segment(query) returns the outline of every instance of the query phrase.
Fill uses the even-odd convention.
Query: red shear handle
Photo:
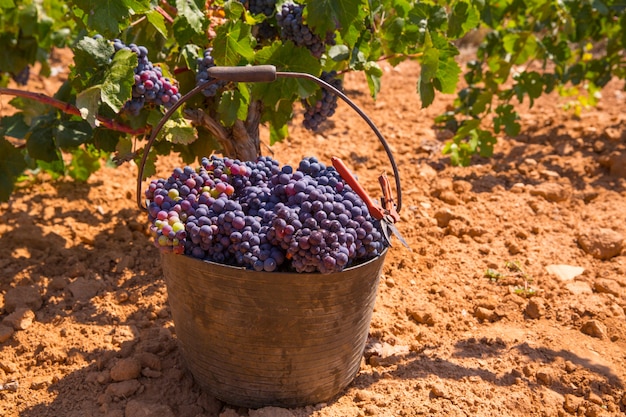
[[[344,180],[359,196],[364,201],[373,217],[379,220],[383,218],[385,214],[383,210],[371,199],[363,187],[358,182],[343,162],[338,157],[332,157],[331,159],[333,166],[339,173]]]

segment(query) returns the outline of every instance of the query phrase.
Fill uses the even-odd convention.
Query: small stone
[[[566,361],[565,364],[565,368],[566,372],[571,373],[576,371],[577,370],[577,366],[572,362],[570,361]]]
[[[22,307],[17,309],[12,313],[5,317],[2,322],[5,326],[9,326],[16,330],[24,330],[31,326],[35,318],[35,313],[31,309]]]
[[[619,233],[611,229],[605,228],[598,228],[581,232],[578,237],[578,243],[585,252],[591,255],[595,258],[604,260],[609,259],[620,254],[623,246],[624,237]]]
[[[169,406],[161,404],[155,404],[142,402],[135,400],[130,400],[127,404],[125,408],[124,417],[175,417],[175,415]]]
[[[129,295],[128,291],[124,290],[118,290],[115,295],[115,299],[118,304],[121,304],[125,302],[129,299],[130,295]]]
[[[546,311],[545,302],[542,298],[532,297],[529,301],[526,307],[525,312],[528,317],[532,319],[538,319],[544,316]]]
[[[593,319],[586,322],[581,328],[581,332],[590,336],[595,337],[601,339],[607,339],[607,329],[605,325],[601,322]]]
[[[450,209],[443,209],[442,210],[438,210],[434,215],[434,217],[437,221],[437,225],[442,228],[443,228],[447,227],[449,223],[455,216]]]
[[[362,402],[371,400],[372,396],[371,392],[364,390],[360,390],[355,393],[354,401],[358,402]]]
[[[378,415],[379,410],[377,406],[373,404],[369,404],[365,406],[363,410],[364,414],[368,416],[374,416]]]
[[[513,193],[520,194],[518,193],[523,193],[525,189],[525,184],[521,183],[516,183],[511,186],[510,191]]]
[[[609,279],[597,279],[593,285],[593,289],[598,293],[603,293],[610,294],[614,296],[619,297],[621,290],[620,285],[616,281]]]
[[[583,267],[569,265],[559,264],[552,264],[547,266],[546,265],[546,270],[550,273],[556,276],[563,281],[569,281],[580,275],[585,271]]]
[[[478,319],[482,321],[492,321],[496,319],[497,317],[496,313],[493,311],[483,307],[477,307],[474,312],[474,316]]]
[[[550,202],[559,202],[567,200],[570,196],[570,192],[567,188],[560,184],[553,182],[545,182],[538,185],[530,190],[530,194],[543,197],[546,200]]]
[[[147,368],[145,367],[158,371],[162,371],[162,365],[160,357],[155,354],[147,352],[143,352],[137,355],[142,367]]]
[[[446,396],[445,392],[441,386],[437,384],[433,384],[430,388],[430,395],[435,398],[441,398]]]
[[[592,403],[602,406],[604,402],[603,401],[601,397],[593,392],[590,392],[587,399]]]
[[[116,397],[129,397],[139,390],[141,383],[135,379],[130,380],[125,381],[112,383],[107,386],[106,391],[107,394]]]
[[[140,375],[141,371],[141,363],[137,359],[131,358],[124,358],[115,363],[110,372],[111,376],[111,379],[118,382],[121,381],[131,380],[136,378]]]
[[[602,416],[603,412],[602,408],[595,404],[591,404],[585,411],[585,417],[598,417]]]
[[[438,198],[448,204],[453,205],[457,205],[461,202],[460,201],[458,197],[453,191],[449,190],[444,190],[446,191],[442,191]]]
[[[5,310],[10,313],[14,312],[17,308],[29,308],[35,311],[39,310],[43,304],[43,300],[37,288],[32,286],[20,286],[9,289],[4,296],[5,302]]]
[[[432,327],[435,323],[435,315],[433,310],[431,307],[423,306],[419,307],[421,308],[407,309],[407,314],[415,321],[420,324],[425,324]]]
[[[97,294],[102,287],[102,282],[99,280],[90,280],[80,277],[73,282],[68,285],[68,289],[74,298],[79,301],[88,301],[97,295]]]
[[[17,365],[12,361],[0,361],[0,369],[4,371],[5,373],[9,374],[16,373],[18,370]]]
[[[538,370],[535,375],[536,378],[539,383],[545,386],[549,386],[552,385],[553,380],[553,376],[552,375],[549,371],[545,370]]]
[[[391,288],[395,287],[395,280],[394,282],[393,278],[386,278],[385,281],[386,286]]]
[[[0,343],[4,343],[6,341],[13,335],[14,331],[13,327],[12,326],[0,325]]]
[[[587,282],[583,281],[574,281],[569,283],[565,286],[567,290],[571,293],[575,295],[592,294],[592,291],[593,292],[591,287]]]
[[[575,396],[571,394],[565,394],[564,399],[563,408],[568,412],[572,414],[576,413],[579,407],[583,400],[583,399]]]
[[[30,389],[35,390],[40,390],[45,388],[49,385],[49,381],[45,378],[41,379],[37,379],[32,381],[31,380]]]

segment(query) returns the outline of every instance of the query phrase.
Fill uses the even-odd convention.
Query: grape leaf
[[[76,97],[76,107],[78,108],[82,118],[84,119],[93,127],[97,127],[97,116],[102,94],[100,86],[94,86],[80,92]]]
[[[379,65],[375,62],[369,62],[365,65],[364,70],[370,93],[373,98],[375,98],[380,90],[381,84],[381,78],[383,74],[382,70]]]
[[[527,62],[537,54],[538,50],[537,40],[533,34],[528,32],[521,32],[517,33],[509,33],[504,36],[502,40],[505,51],[512,55],[514,64],[520,65]]]
[[[536,98],[540,97],[543,91],[543,77],[538,72],[532,71],[525,71],[515,77],[516,83],[513,88],[518,99],[522,103],[525,94],[529,96],[530,102],[529,106],[532,107]]]
[[[110,37],[116,36],[122,28],[128,25],[132,13],[139,13],[150,10],[151,6],[149,0],[108,0],[104,2],[97,0],[73,0],[72,3],[83,11],[87,17],[87,26],[105,36]]]
[[[27,141],[27,149],[29,157],[47,162],[51,162],[60,159],[54,140],[54,135],[57,122],[54,116],[49,116],[47,117],[43,117],[37,120],[30,130],[26,137]]]
[[[165,38],[169,36],[164,16],[160,13],[154,10],[150,10],[145,13],[145,15],[150,24]]]
[[[10,116],[5,116],[0,119],[0,134],[3,136],[8,136],[13,137],[19,139],[23,139],[28,132],[29,126],[25,122],[23,113],[17,113]]]
[[[254,58],[254,54],[253,45],[254,39],[251,34],[251,30],[249,26],[240,21],[230,21],[217,28],[217,32],[212,54],[217,65],[234,66],[239,64],[243,56],[250,63]]]
[[[14,4],[13,0],[0,0],[0,8],[5,9],[11,9],[15,7],[15,2]]]
[[[163,128],[163,136],[166,141],[176,144],[189,144],[196,140],[195,130],[184,118],[176,118],[178,119],[170,118],[165,124]]]
[[[93,136],[92,140],[96,148],[108,153],[116,151],[116,146],[123,136],[122,132],[118,132],[103,128],[93,129]]]
[[[233,91],[227,91],[222,94],[218,106],[218,113],[220,117],[220,121],[227,127],[232,126],[236,120],[245,120],[247,116],[248,104],[243,95],[237,90]]]
[[[132,88],[134,84],[134,70],[137,66],[138,59],[136,54],[129,50],[120,50],[115,54],[111,63],[106,70],[104,81],[101,87],[101,98],[102,102],[108,105],[115,113],[119,113],[126,103],[132,96]]]
[[[100,161],[97,155],[93,155],[85,149],[81,147],[76,149],[72,153],[72,158],[70,163],[67,168],[68,175],[72,178],[79,181],[87,181],[91,174],[100,169]]]
[[[204,15],[200,7],[192,0],[176,0],[177,20],[178,20],[198,34],[202,33],[204,30]]]
[[[107,66],[111,58],[115,51],[112,45],[104,39],[96,39],[89,37],[83,37],[76,45],[73,49],[74,55],[74,61],[76,68],[83,72],[83,71],[91,73],[97,68]]]
[[[479,13],[473,5],[465,1],[459,1],[453,6],[451,15],[449,16],[447,36],[450,38],[460,38],[472,29],[476,28],[480,22],[480,18]]]
[[[366,10],[366,4],[361,0],[343,0],[339,1],[333,0],[307,0],[305,10],[307,14],[305,23],[323,38],[327,32],[334,32],[337,24],[342,33],[359,20],[358,16],[363,16]]]
[[[494,117],[494,132],[499,133],[503,126],[505,133],[510,136],[516,136],[519,134],[521,127],[519,123],[517,122],[518,116],[511,104],[502,104],[496,107],[496,111],[497,117]]]
[[[13,145],[2,137],[0,137],[0,201],[8,201],[9,198],[14,188],[14,184],[18,176],[23,173],[27,166],[21,151],[13,146]]]
[[[84,143],[90,141],[92,134],[92,129],[88,122],[84,121],[64,121],[57,125],[54,134],[54,139],[57,147],[63,150],[69,150],[75,148]]]
[[[307,49],[297,47],[290,41],[285,43],[276,42],[258,51],[255,57],[257,64],[265,64],[274,65],[280,71],[306,73],[317,75],[321,72],[321,63],[311,55]],[[271,83],[257,83],[252,85],[252,92],[255,97],[260,97],[265,105],[269,109],[275,109],[277,104],[284,99],[292,101],[295,95],[304,98],[318,90],[316,84],[310,81],[297,78],[280,78]]]

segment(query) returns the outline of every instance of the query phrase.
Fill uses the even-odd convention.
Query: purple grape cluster
[[[263,14],[266,16],[270,16],[274,13],[276,6],[276,0],[248,0],[248,7],[249,11],[253,14]]]
[[[371,217],[365,204],[341,178],[334,168],[326,166],[314,158],[303,158],[296,171],[289,165],[280,167],[278,162],[269,157],[260,157],[256,161],[243,163],[237,160],[214,157],[202,159],[200,168],[176,168],[170,178],[153,180],[146,191],[151,229],[155,244],[161,250],[226,264],[242,266],[258,271],[337,272],[360,261],[370,259],[380,254],[385,246],[379,222]]]
[[[198,86],[205,83],[213,78],[209,76],[207,70],[216,65],[212,54],[213,48],[208,48],[203,51],[203,56],[197,59],[196,85]],[[202,90],[202,94],[207,97],[214,97],[220,88],[227,84],[223,81],[219,81],[208,86]]]
[[[292,40],[296,46],[303,46],[309,49],[314,57],[320,58],[325,51],[327,45],[335,45],[335,36],[334,32],[328,32],[324,40],[310,29],[307,25],[303,23],[303,14],[304,6],[291,1],[286,1],[282,6],[276,17],[277,22],[281,30],[281,40]]]
[[[307,100],[303,100],[302,103],[304,107],[304,115],[303,126],[307,129],[313,131],[318,131],[321,124],[322,123],[334,114],[337,107],[337,95],[330,91],[322,87],[321,92],[321,97],[312,104]],[[341,79],[337,77],[336,71],[327,72],[325,71],[321,74],[320,78],[341,91],[343,88]]]
[[[138,115],[141,109],[147,104],[162,105],[167,108],[175,104],[181,97],[177,87],[168,77],[164,77],[161,68],[152,64],[148,58],[148,51],[146,47],[133,44],[125,45],[120,39],[114,39],[113,44],[115,52],[122,50],[130,50],[138,55],[138,64],[135,69],[134,84],[132,88],[132,97],[125,105],[126,110],[133,115]]]

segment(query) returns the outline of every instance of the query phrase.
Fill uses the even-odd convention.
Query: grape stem
[[[17,89],[5,88],[0,88],[0,95],[8,95],[25,98],[49,105],[69,115],[81,116],[80,110],[75,106],[69,103],[64,102],[40,93],[36,93]],[[99,116],[97,116],[98,122],[104,127],[108,129],[137,136],[148,133],[149,128],[141,128],[135,129],[113,120]]]

